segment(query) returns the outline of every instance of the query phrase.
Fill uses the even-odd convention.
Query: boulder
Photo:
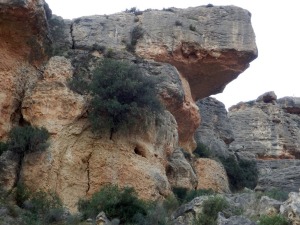
[[[280,207],[280,213],[284,215],[283,216],[287,217],[292,223],[292,225],[299,225],[300,223],[300,196],[299,192],[291,192],[287,201],[284,202]]]
[[[271,92],[267,92],[257,98],[256,101],[259,102],[269,103],[273,102],[277,100],[277,97],[274,91],[269,91]]]
[[[230,193],[229,184],[228,178],[225,170],[222,164],[212,159],[204,158],[199,158],[193,163],[194,165],[195,173],[197,174],[198,180],[198,184],[197,189],[211,189],[216,192],[221,193]]]
[[[194,171],[192,167],[185,157],[184,156],[181,149],[177,148],[168,160],[168,166],[166,170],[167,176],[171,186],[174,187],[181,187],[186,188],[192,190],[192,189],[196,189],[198,182],[197,176]]]
[[[228,218],[225,218],[223,214],[221,213],[218,214],[217,225],[256,225],[258,224],[254,222],[247,218],[243,216],[232,216]]]

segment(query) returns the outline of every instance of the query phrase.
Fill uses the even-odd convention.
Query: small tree
[[[109,59],[104,59],[99,67],[94,70],[92,81],[89,87],[92,96],[90,117],[94,130],[98,130],[104,127],[109,127],[113,133],[114,132],[123,125],[127,125],[135,122],[137,118],[145,117],[147,114],[161,111],[162,107],[156,95],[155,86],[155,81],[143,75],[137,66],[132,65],[126,62]]]
[[[48,146],[47,141],[50,135],[46,129],[44,128],[38,128],[30,126],[26,126],[22,127],[17,126],[12,129],[9,134],[8,146],[8,150],[10,150],[21,155],[23,155],[26,153],[32,152],[41,151],[45,150]]]
[[[107,216],[111,219],[115,218],[119,218],[122,223],[129,223],[134,221],[135,215],[139,214],[146,215],[146,206],[144,202],[138,198],[136,193],[133,188],[128,187],[121,189],[114,185],[108,185],[101,188],[99,192],[95,193],[90,200],[80,200],[78,204],[79,211],[82,212],[85,219],[90,218],[95,218],[99,212],[104,211]]]

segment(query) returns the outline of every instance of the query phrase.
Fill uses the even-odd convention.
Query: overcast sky
[[[300,97],[300,78],[299,74],[300,58],[300,30],[299,32],[300,13],[294,2],[290,0],[282,1],[236,0],[154,0],[149,1],[133,0],[119,0],[115,1],[87,0],[82,1],[66,0],[46,0],[52,10],[53,13],[67,19],[77,18],[83,16],[99,14],[111,14],[135,7],[141,10],[149,8],[155,9],[159,9],[171,7],[184,8],[208,4],[209,3],[216,5],[234,5],[239,6],[250,11],[252,15],[252,25],[255,32],[259,55],[250,65],[250,67],[235,80],[230,83],[221,94],[214,96],[225,104],[227,108],[241,101],[247,101],[255,99],[264,92],[271,91],[275,91],[278,97],[291,96]]]

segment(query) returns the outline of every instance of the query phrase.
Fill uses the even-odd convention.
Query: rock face
[[[12,126],[28,124],[48,129],[51,135],[49,148],[44,152],[26,154],[19,172],[7,159],[9,153],[1,154],[0,163],[7,162],[0,179],[10,188],[15,184],[17,177],[33,191],[40,189],[57,192],[66,206],[73,212],[79,198],[89,197],[103,185],[110,183],[134,187],[141,197],[147,199],[159,199],[168,195],[173,184],[195,189],[197,182],[196,176],[192,168],[184,158],[174,150],[183,148],[191,153],[195,147],[194,133],[200,123],[199,111],[194,101],[220,91],[248,67],[250,62],[257,56],[254,33],[250,24],[250,12],[236,7],[198,7],[185,10],[175,9],[171,12],[151,10],[138,15],[123,13],[106,16],[84,17],[71,21],[51,16],[51,11],[43,0],[1,0],[0,5],[0,50],[2,57],[0,63],[0,140],[5,141]],[[115,132],[112,137],[108,131],[97,135],[91,132],[91,126],[87,119],[88,111],[88,96],[79,95],[70,90],[67,84],[74,72],[75,60],[86,53],[91,59],[86,72],[90,72],[104,55],[110,53],[117,59],[127,60],[138,65],[146,76],[152,76],[161,79],[155,90],[167,108],[160,116],[148,118],[146,131],[138,124],[129,130]],[[66,55],[73,60],[60,57],[52,55]],[[228,142],[227,137],[221,134],[221,140]],[[172,173],[168,173],[168,168],[172,168]],[[135,53],[127,51],[134,49]]]
[[[32,65],[39,65],[45,58],[44,50],[50,41],[46,38],[48,31],[46,14],[50,14],[43,0],[36,1],[30,0],[20,0],[12,1],[10,0],[0,1],[0,51],[1,55],[0,68],[0,75],[1,79],[0,88],[0,139],[6,137],[7,133],[11,128],[13,123],[18,123],[20,119],[20,111],[19,107],[21,103],[25,90],[31,86],[38,74],[36,70]]]
[[[288,99],[292,101],[300,101],[296,98],[286,98],[269,103],[252,101],[254,102],[241,103],[230,108],[229,117],[233,127],[234,127],[234,134],[235,140],[232,142],[230,147],[236,152],[241,155],[246,155],[258,158],[259,159],[299,159],[300,143],[299,137],[300,135],[300,118],[298,114],[291,114],[289,111],[297,111],[297,106],[288,105],[280,102],[288,102]]]
[[[230,153],[228,149],[230,144],[234,139],[233,131],[232,130],[232,126],[229,120],[224,104],[217,100],[210,97],[208,97],[197,101],[197,105],[199,108],[199,113],[201,114],[202,120],[201,126],[198,127],[195,134],[195,138],[197,143],[202,143],[209,147],[212,154],[218,156],[227,157]]]
[[[66,126],[77,120],[86,110],[84,97],[71,91],[67,86],[67,80],[73,76],[73,69],[70,61],[63,57],[54,57],[49,60],[43,75],[43,79],[39,80],[33,90],[25,94],[22,104],[22,114],[24,119],[32,125],[36,126],[45,127],[51,134],[56,134],[62,130]]]
[[[286,192],[289,192],[298,190],[300,185],[300,175],[299,177],[300,169],[300,160],[292,159],[281,159],[279,160],[257,160],[257,163],[259,171],[259,177],[258,184],[256,189],[261,190],[267,190],[275,187]]]
[[[207,98],[197,101],[202,118],[202,124],[197,130],[195,136],[196,141],[204,144],[208,146],[214,155],[221,156],[227,156],[231,154],[235,154],[243,158],[257,159],[257,163],[259,171],[258,190],[268,190],[274,188],[278,188],[287,192],[298,190],[300,184],[299,169],[299,156],[300,144],[299,140],[300,134],[300,119],[298,111],[299,107],[299,98],[286,97],[278,100],[274,92],[268,92],[256,98],[257,100],[239,104],[230,108],[228,115],[223,104],[212,98]]]
[[[197,187],[198,181],[197,176],[194,170],[191,165],[186,159],[183,154],[181,150],[178,147],[173,153],[169,159],[169,164],[166,170],[167,175],[170,183],[172,187],[181,187],[189,189],[196,189]]]
[[[198,158],[194,164],[195,171],[198,176],[198,184],[197,189],[211,189],[219,193],[230,193],[228,178],[225,170],[221,163],[218,162],[214,160],[205,158]]]
[[[167,154],[171,154],[178,142],[176,123],[173,116],[166,111],[162,118],[162,124],[156,124],[154,117],[150,120],[146,131],[138,126],[132,130],[125,132],[121,131],[115,134],[111,140],[108,132],[96,137],[89,129],[89,124],[85,118],[79,119],[86,111],[85,102],[82,96],[74,93],[66,86],[67,77],[72,77],[71,63],[63,57],[52,57],[48,63],[42,80],[38,81],[34,89],[25,96],[22,107],[22,113],[27,121],[36,126],[44,127],[52,133],[51,144],[47,152],[27,155],[24,161],[21,176],[24,183],[34,190],[40,188],[52,190],[58,193],[65,204],[72,210],[76,209],[76,204],[79,198],[91,195],[103,185],[109,183],[117,184],[121,186],[133,186],[143,199],[158,199],[169,194],[170,188],[165,169],[167,162]]]
[[[299,169],[300,133],[300,118],[298,113],[299,103],[299,98],[286,97],[281,99],[277,99],[274,93],[270,92],[261,96],[255,101],[248,102],[239,104],[230,108],[229,117],[232,124],[234,135],[234,140],[230,145],[230,149],[241,157],[252,158],[258,159],[259,174],[258,189],[269,189],[275,187],[285,191],[294,191],[298,190],[300,180],[298,174]]]
[[[184,103],[178,108],[168,107],[176,119],[179,129],[179,141],[182,147],[190,151],[195,147],[195,143],[190,141],[193,134],[199,124],[199,118],[194,100],[208,96],[222,91],[227,83],[234,79],[249,66],[249,62],[256,58],[257,54],[254,35],[250,21],[250,12],[236,7],[197,7],[185,10],[175,9],[171,11],[148,11],[136,16],[130,13],[123,13],[106,16],[83,17],[75,20],[72,27],[72,35],[75,49],[93,49],[95,45],[104,46],[109,49],[124,50],[133,39],[136,41],[135,52],[140,57],[157,61],[170,63],[175,66],[181,75],[181,79],[184,87],[185,95]]]
[[[300,209],[299,210],[300,201],[300,197],[298,192],[291,192],[289,195],[289,199],[283,203],[280,207],[280,213],[287,217],[292,223],[292,225],[299,225],[300,223],[300,213],[299,215]]]

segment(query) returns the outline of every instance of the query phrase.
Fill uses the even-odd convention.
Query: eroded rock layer
[[[12,189],[17,181],[21,181],[32,190],[48,190],[57,192],[66,206],[74,211],[78,199],[90,196],[102,186],[109,183],[134,187],[142,198],[157,199],[167,196],[171,190],[171,186],[197,187],[198,179],[189,162],[175,152],[181,147],[190,152],[195,148],[194,133],[200,123],[200,114],[194,100],[222,91],[227,83],[234,79],[249,66],[250,62],[257,56],[254,33],[250,24],[250,12],[236,7],[197,7],[184,10],[176,9],[165,11],[150,10],[137,15],[133,13],[122,13],[106,16],[96,16],[79,18],[72,21],[56,17],[51,18],[51,11],[43,0],[5,0],[0,2],[0,51],[1,55],[0,68],[0,140],[5,142],[9,130],[15,125],[29,124],[34,126],[45,127],[51,135],[49,148],[44,152],[26,154],[22,164],[18,164],[19,160],[9,156],[13,153],[9,151],[1,155],[0,162],[3,167],[0,174],[0,181],[8,189]],[[160,81],[155,90],[166,108],[160,116],[146,118],[147,130],[137,124],[129,130],[116,132],[112,135],[108,131],[97,135],[91,132],[91,125],[87,119],[89,98],[74,92],[68,86],[68,80],[73,77],[75,64],[80,61],[82,55],[87,55],[90,60],[86,62],[86,72],[90,72],[105,55],[137,64],[145,76],[156,76]],[[62,55],[70,58],[60,57],[54,55]],[[167,169],[172,167],[172,173]],[[51,49],[49,44],[52,40]]]

